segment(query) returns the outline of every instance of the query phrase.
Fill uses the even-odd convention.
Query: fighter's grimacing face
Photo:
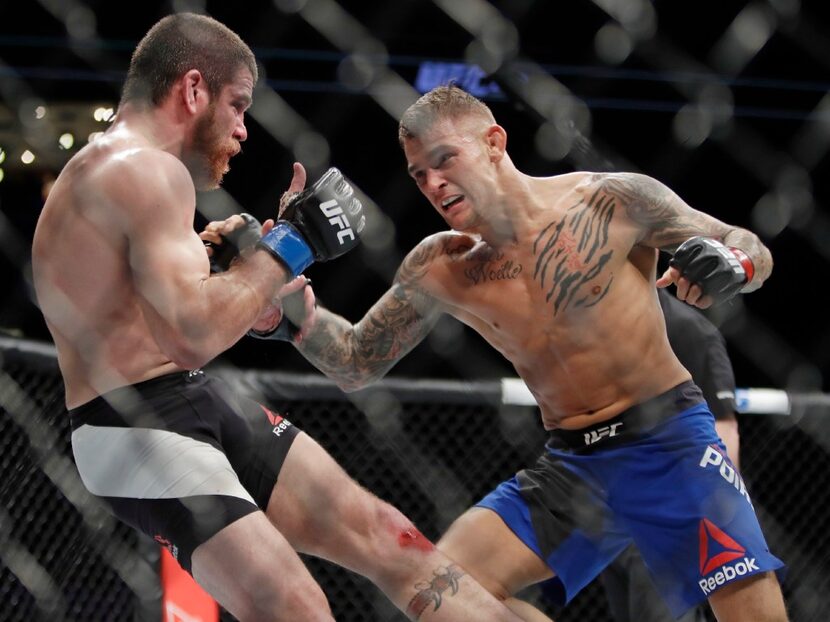
[[[457,120],[446,118],[437,120],[422,136],[404,141],[404,150],[408,165],[408,171],[420,190],[451,228],[461,231],[474,227],[481,219],[481,207],[485,205],[488,194],[487,174],[489,161],[484,142],[484,129],[479,119],[463,119]]]

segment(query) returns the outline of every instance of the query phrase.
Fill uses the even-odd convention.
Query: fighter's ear
[[[497,124],[492,124],[487,130],[485,136],[488,152],[492,161],[497,161],[502,158],[506,150],[507,135],[503,127]]]
[[[184,105],[190,112],[195,113],[202,107],[209,103],[209,95],[206,83],[200,71],[196,69],[191,69],[184,74],[179,80],[179,84],[181,88],[181,98]]]

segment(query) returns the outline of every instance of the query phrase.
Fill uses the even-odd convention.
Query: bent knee
[[[435,545],[401,512],[389,504],[376,498],[373,513],[373,524],[370,531],[374,544],[382,555],[390,555],[397,556],[410,554],[415,555],[432,553],[435,549]]]

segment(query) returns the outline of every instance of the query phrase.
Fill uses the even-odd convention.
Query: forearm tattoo
[[[551,223],[543,229],[534,242],[533,253],[535,257],[534,277],[546,293],[546,302],[552,302],[555,315],[572,305],[576,307],[589,307],[598,303],[608,292],[614,277],[608,266],[614,251],[609,246],[609,226],[614,214],[616,201],[613,197],[598,190],[589,198],[568,209],[564,218]]]
[[[459,581],[466,573],[457,566],[453,564],[447,567],[440,567],[433,571],[433,576],[430,580],[416,583],[414,587],[418,591],[407,606],[407,612],[413,619],[418,620],[428,606],[432,606],[434,611],[438,610],[442,604],[445,591],[450,590],[449,596],[455,595],[459,589]]]
[[[345,390],[356,390],[381,377],[401,358],[426,336],[431,327],[411,304],[406,290],[396,284],[367,314],[359,323],[353,326],[343,319],[332,314],[321,314],[314,329],[297,347],[308,360]]]
[[[435,304],[421,289],[420,282],[429,264],[438,253],[445,252],[442,244],[422,244],[409,255],[400,269],[394,285],[369,311],[363,319],[354,326],[338,316],[325,312],[320,313],[314,330],[299,344],[299,350],[312,363],[346,390],[355,390],[381,377],[399,360],[426,336],[434,324],[436,314],[434,310]]]
[[[752,280],[742,291],[747,292],[754,291],[770,276],[773,266],[773,260],[770,252],[755,234],[745,229],[736,228],[724,236],[723,242],[728,246],[737,248],[745,252],[753,262],[754,274]]]

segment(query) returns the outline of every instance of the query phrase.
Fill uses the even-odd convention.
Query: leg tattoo
[[[434,605],[433,611],[437,610],[442,604],[442,594],[448,589],[452,590],[450,595],[455,595],[459,588],[459,581],[466,573],[454,564],[447,567],[440,567],[433,571],[433,578],[429,581],[418,582],[414,586],[418,591],[407,606],[407,612],[417,621],[430,603]]]

